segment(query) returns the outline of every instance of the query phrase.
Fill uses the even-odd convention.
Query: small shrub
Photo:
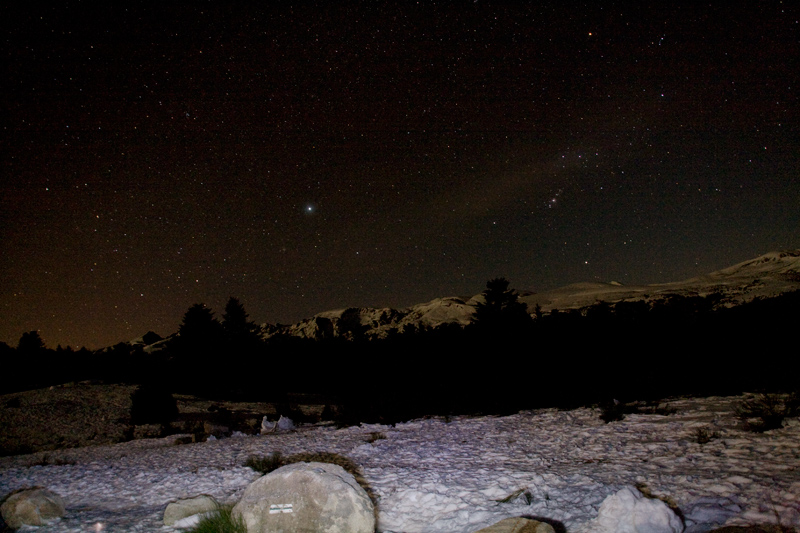
[[[387,437],[384,433],[380,432],[371,432],[367,440],[368,443],[373,443],[379,440],[382,440],[387,438]]]
[[[320,421],[334,421],[336,418],[336,413],[334,409],[330,404],[326,404],[320,416]]]
[[[231,506],[224,506],[219,508],[219,512],[202,519],[198,524],[188,531],[191,533],[247,533],[247,529],[241,517],[233,517]]]
[[[785,397],[784,402],[785,406],[790,413],[789,416],[792,416],[800,414],[800,390],[797,390]]]
[[[318,421],[316,417],[306,414],[298,405],[294,404],[282,403],[277,406],[277,413],[279,417],[283,416],[290,419],[296,424],[311,423],[315,423]]]
[[[135,425],[152,424],[168,424],[177,417],[178,413],[177,400],[164,388],[157,385],[149,385],[142,384],[131,395],[132,404],[131,409],[131,423]]]
[[[740,402],[735,408],[736,415],[743,420],[750,431],[761,432],[782,428],[784,418],[796,415],[800,409],[796,400],[797,392],[787,397],[776,394],[761,394],[751,399]]]
[[[624,419],[626,414],[632,414],[639,413],[638,407],[634,404],[628,405],[615,400],[601,406],[601,413],[600,417],[604,422],[609,423],[615,421],[620,421]]]
[[[232,425],[233,419],[233,414],[228,408],[224,406],[220,406],[216,404],[212,404],[212,405],[208,407],[207,411],[212,413],[211,421],[216,425],[228,426]]]
[[[719,433],[715,431],[711,432],[706,428],[697,428],[695,432],[695,439],[698,444],[705,444],[711,441],[711,440],[719,438]]]

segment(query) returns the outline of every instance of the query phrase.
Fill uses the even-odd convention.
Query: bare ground
[[[189,434],[194,440],[204,438],[213,432],[237,430],[248,433],[255,433],[260,429],[261,419],[266,414],[272,421],[278,415],[276,404],[215,401],[184,395],[175,395],[179,411],[178,417],[169,426],[151,425],[134,427],[131,423],[131,396],[137,385],[103,384],[80,382],[9,394],[0,396],[0,456],[17,455],[68,448],[113,444],[139,438],[164,436],[171,434]],[[323,407],[293,404],[294,411],[313,418]]]

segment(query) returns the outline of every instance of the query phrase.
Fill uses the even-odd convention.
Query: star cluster
[[[0,340],[14,345],[22,332],[38,328],[47,344],[99,347],[130,339],[152,329],[164,335],[175,331],[186,308],[200,301],[219,311],[229,296],[238,296],[254,320],[288,323],[327,309],[349,306],[405,306],[442,296],[476,294],[491,277],[506,276],[517,289],[540,290],[579,281],[659,282],[702,274],[774,249],[800,247],[800,200],[798,118],[800,14],[792,3],[615,5],[522,6],[482,1],[440,4],[345,2],[326,5],[274,3],[258,8],[199,2],[176,6],[8,6],[1,8],[8,66],[3,85],[5,108],[1,211]]]

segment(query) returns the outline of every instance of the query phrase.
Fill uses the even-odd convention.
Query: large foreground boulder
[[[54,519],[62,517],[65,513],[65,505],[63,499],[58,495],[44,488],[33,488],[17,491],[9,496],[0,507],[0,512],[5,523],[13,529],[18,529],[25,525],[34,526],[41,526]]]
[[[555,529],[548,523],[522,517],[515,517],[505,519],[489,527],[478,530],[474,533],[555,533]]]
[[[248,533],[310,533],[315,532],[338,533],[372,533],[375,528],[374,506],[366,492],[357,482],[355,478],[340,466],[326,463],[312,462],[291,464],[280,468],[256,480],[245,491],[239,503],[233,508],[232,516],[241,517],[247,527]]]
[[[607,497],[602,503],[599,509],[598,516],[588,524],[584,531],[595,533],[683,533],[684,525],[681,519],[661,500],[648,498],[635,488],[631,487],[625,487],[616,493]]]

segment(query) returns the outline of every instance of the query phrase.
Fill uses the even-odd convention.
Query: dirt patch
[[[131,394],[136,386],[76,383],[0,396],[0,425],[3,429],[0,438],[0,455],[15,455],[41,451],[101,444],[110,444],[127,440],[130,427]]]
[[[209,400],[187,395],[174,395],[180,413],[169,426],[150,427],[136,427],[131,424],[131,396],[137,385],[115,385],[81,382],[0,396],[0,456],[20,455],[66,448],[113,444],[140,438],[152,438],[175,434],[191,434],[198,441],[210,434],[228,434],[233,431],[254,434],[259,432],[263,415],[274,421],[281,413],[298,422],[318,420],[324,406],[294,403],[280,404],[261,402],[234,402]],[[292,400],[308,400],[308,398],[292,398]]]

